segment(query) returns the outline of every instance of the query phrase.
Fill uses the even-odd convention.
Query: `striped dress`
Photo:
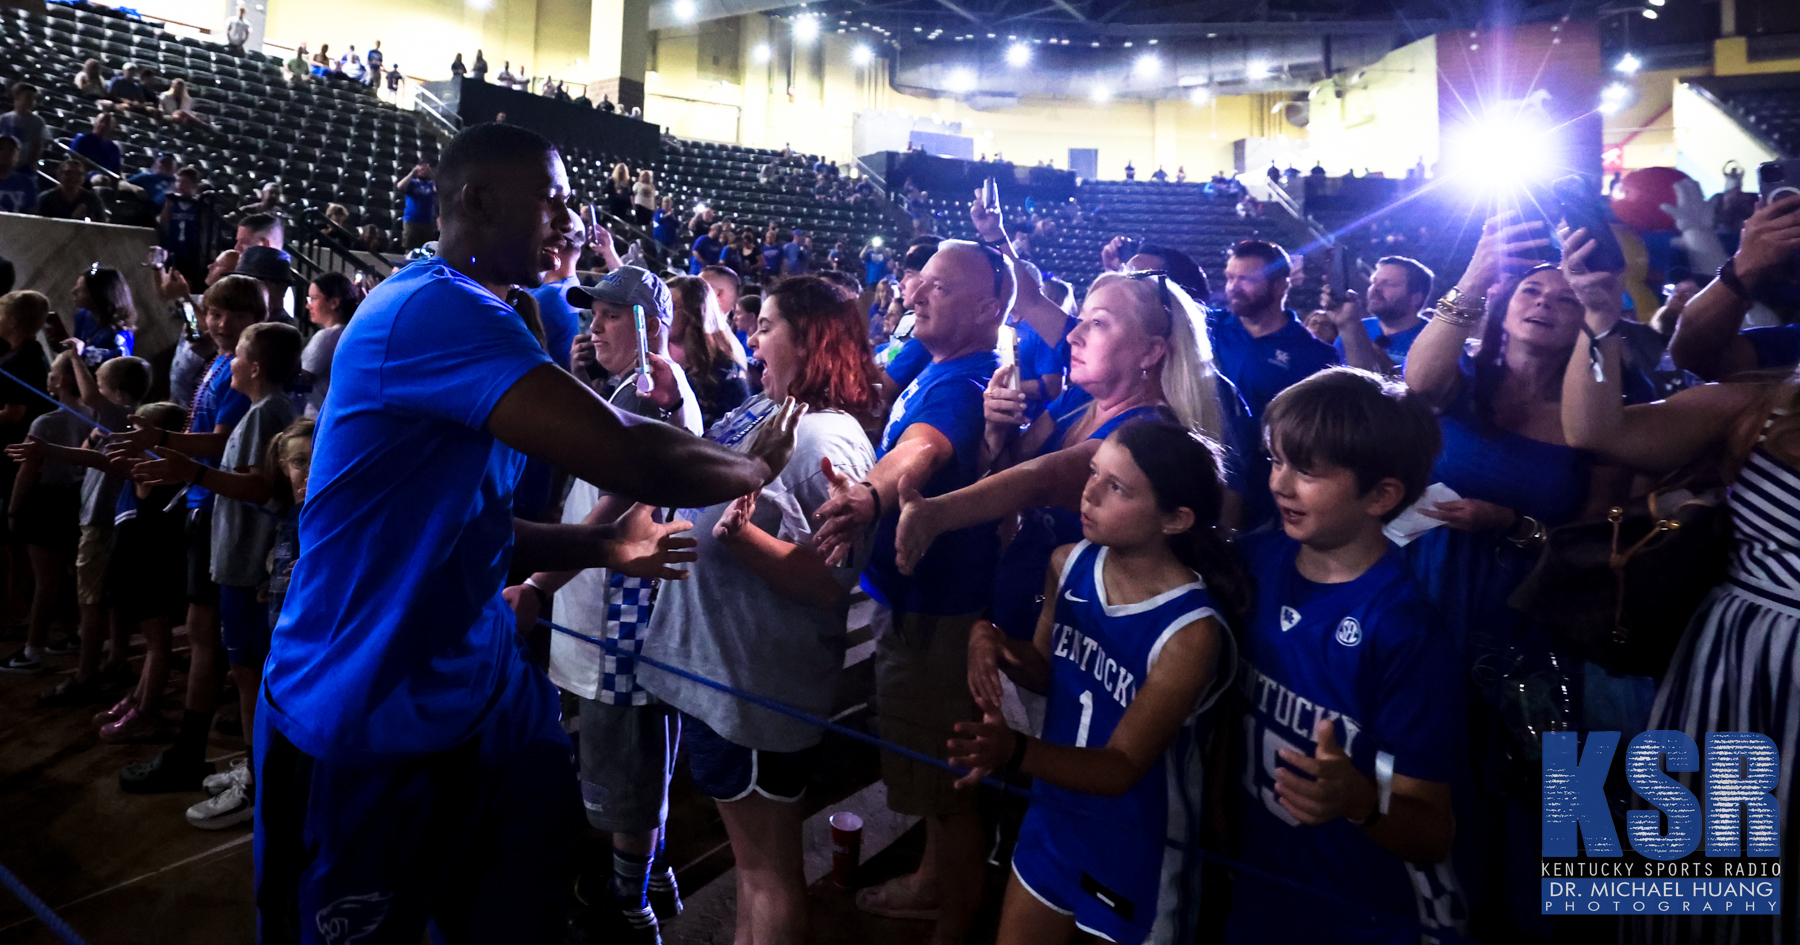
[[[1792,827],[1793,765],[1800,739],[1800,470],[1770,454],[1760,440],[1731,488],[1729,506],[1735,531],[1727,580],[1712,592],[1694,616],[1657,694],[1648,728],[1680,730],[1702,745],[1705,733],[1723,731],[1759,732],[1774,740],[1784,761],[1776,794],[1779,803],[1783,861],[1788,864],[1800,863],[1800,837]],[[1703,943],[1712,944],[1795,942],[1800,931],[1793,880],[1784,882],[1779,920],[1768,917],[1671,917],[1636,921],[1630,938],[1643,944]],[[1673,775],[1698,796],[1696,773]]]

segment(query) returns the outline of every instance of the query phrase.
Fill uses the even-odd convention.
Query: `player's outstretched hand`
[[[541,615],[538,594],[523,584],[506,587],[502,593],[503,599],[512,607],[516,620],[516,632],[522,636],[526,634],[535,626]]]
[[[807,408],[789,396],[776,410],[773,414],[758,427],[746,449],[747,455],[763,460],[769,472],[764,484],[773,481],[785,468],[793,450],[795,433],[799,420],[805,415]]]
[[[869,488],[837,472],[827,456],[821,459],[821,473],[828,479],[829,497],[815,513],[815,520],[819,523],[815,533],[815,549],[832,566],[841,566],[865,528],[875,518],[875,500]]]
[[[660,524],[653,520],[649,506],[638,502],[615,522],[605,566],[620,573],[636,577],[678,580],[688,577],[688,570],[671,567],[672,564],[696,561],[697,555],[693,550],[697,543],[695,539],[681,534],[692,529],[692,522],[680,520]]]
[[[1006,638],[996,625],[987,620],[979,620],[972,626],[969,642],[967,678],[971,694],[979,705],[1000,705],[1003,689],[1000,677],[1000,664],[1017,665],[1018,660],[1006,646]]]

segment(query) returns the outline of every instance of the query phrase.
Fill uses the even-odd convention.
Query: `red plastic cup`
[[[843,888],[850,888],[860,863],[860,856],[863,822],[859,815],[848,811],[832,813],[829,818],[833,857],[832,862],[832,876],[834,883]]]

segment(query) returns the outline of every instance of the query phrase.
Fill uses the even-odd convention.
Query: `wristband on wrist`
[[[551,608],[553,597],[552,593],[536,582],[535,577],[529,577],[523,581],[523,585],[532,589],[536,595],[540,606],[540,612],[548,612]]]
[[[1717,279],[1722,284],[1733,294],[1746,303],[1754,303],[1754,296],[1748,288],[1742,281],[1736,270],[1735,257],[1727,260],[1717,273]]]
[[[871,482],[864,480],[858,484],[867,488],[873,501],[875,510],[873,519],[879,521],[882,516],[882,501],[877,487]]]

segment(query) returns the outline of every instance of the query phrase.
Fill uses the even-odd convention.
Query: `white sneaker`
[[[233,761],[228,770],[207,776],[201,784],[209,796],[217,797],[233,785],[248,786],[254,784],[254,770],[248,763],[248,758],[240,758]]]
[[[201,829],[216,830],[251,821],[254,815],[254,801],[251,790],[244,784],[232,784],[216,796],[195,804],[187,810],[186,817],[191,824]]]

